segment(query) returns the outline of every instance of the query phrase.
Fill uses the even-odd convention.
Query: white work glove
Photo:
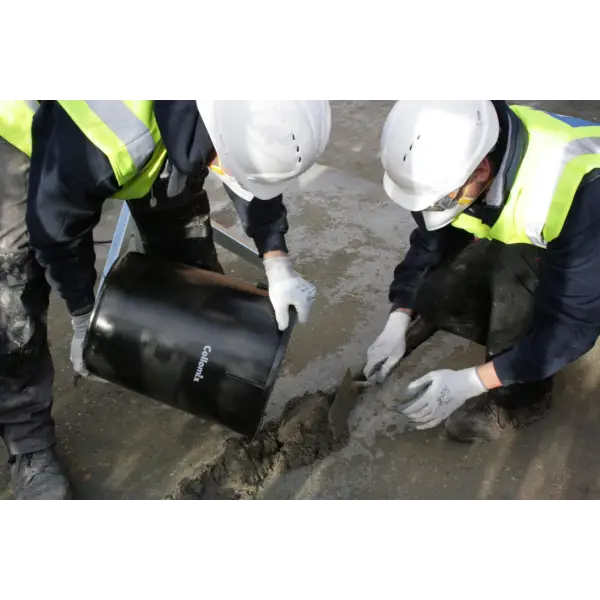
[[[86,333],[89,323],[91,315],[91,310],[87,315],[75,316],[71,318],[73,333],[70,350],[70,358],[73,368],[77,374],[83,377],[87,377],[89,373],[84,364],[83,359],[83,346]]]
[[[401,406],[400,412],[407,417],[412,425],[417,429],[427,429],[437,426],[465,403],[468,399],[481,395],[487,391],[477,372],[477,366],[459,371],[447,370],[440,370],[431,372],[408,385],[407,390],[409,396],[414,399]]]
[[[381,334],[369,348],[367,352],[367,362],[363,372],[366,379],[370,378],[379,366],[380,368],[376,376],[377,382],[382,382],[386,378],[390,371],[401,359],[404,355],[406,350],[406,344],[405,340],[406,332],[411,320],[411,316],[407,313],[402,311],[396,311],[390,314],[387,322]]]
[[[269,295],[275,314],[279,330],[283,331],[289,326],[289,309],[292,305],[297,310],[299,323],[307,323],[309,312],[316,295],[316,288],[300,276],[293,268],[290,257],[273,257],[264,259],[265,271],[268,279]]]

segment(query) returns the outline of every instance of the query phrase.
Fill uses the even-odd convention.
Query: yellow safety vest
[[[111,165],[118,183],[121,188],[114,198],[125,200],[140,198],[148,193],[159,174],[166,158],[166,152],[154,114],[153,101],[148,100],[96,101],[64,101],[58,101],[71,118],[89,140],[106,155]]]
[[[8,101],[2,100],[0,103],[0,136],[30,157],[32,152],[32,136],[31,131],[32,127],[33,117],[40,104],[34,100],[24,100]]]
[[[574,126],[550,114],[524,106],[510,106],[511,110],[522,120],[529,136],[527,148],[508,198],[497,221],[491,228],[474,217],[462,213],[452,222],[453,226],[473,233],[476,237],[494,239],[507,244],[528,243],[544,248],[560,234],[578,188],[584,176],[592,170],[600,167],[600,125]]]

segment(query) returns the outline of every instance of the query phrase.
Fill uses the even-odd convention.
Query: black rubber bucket
[[[267,292],[225,276],[138,253],[128,253],[114,264],[106,278],[91,318],[84,346],[84,362],[91,373],[108,381],[197,416],[208,417],[245,436],[253,436],[259,427],[289,341],[295,318],[293,310],[288,329],[280,333]]]

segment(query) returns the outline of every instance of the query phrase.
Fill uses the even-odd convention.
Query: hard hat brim
[[[271,200],[281,195],[291,187],[290,181],[279,184],[264,184],[249,180],[241,174],[239,176],[239,180],[244,189],[254,195],[254,197],[260,200]]]
[[[427,194],[410,194],[405,191],[394,183],[388,175],[384,173],[383,186],[386,193],[394,202],[407,210],[414,212],[422,211],[432,206],[446,195],[444,194],[435,193]]]

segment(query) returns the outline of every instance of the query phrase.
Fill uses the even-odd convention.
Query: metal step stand
[[[127,204],[124,202],[122,206],[102,273],[98,289],[102,287],[107,274],[117,260],[128,252],[134,251],[143,253],[143,245]],[[213,237],[215,244],[233,253],[247,262],[262,269],[263,265],[257,251],[228,233],[217,223],[211,220],[213,231]],[[265,289],[265,284],[259,282],[258,287]]]

